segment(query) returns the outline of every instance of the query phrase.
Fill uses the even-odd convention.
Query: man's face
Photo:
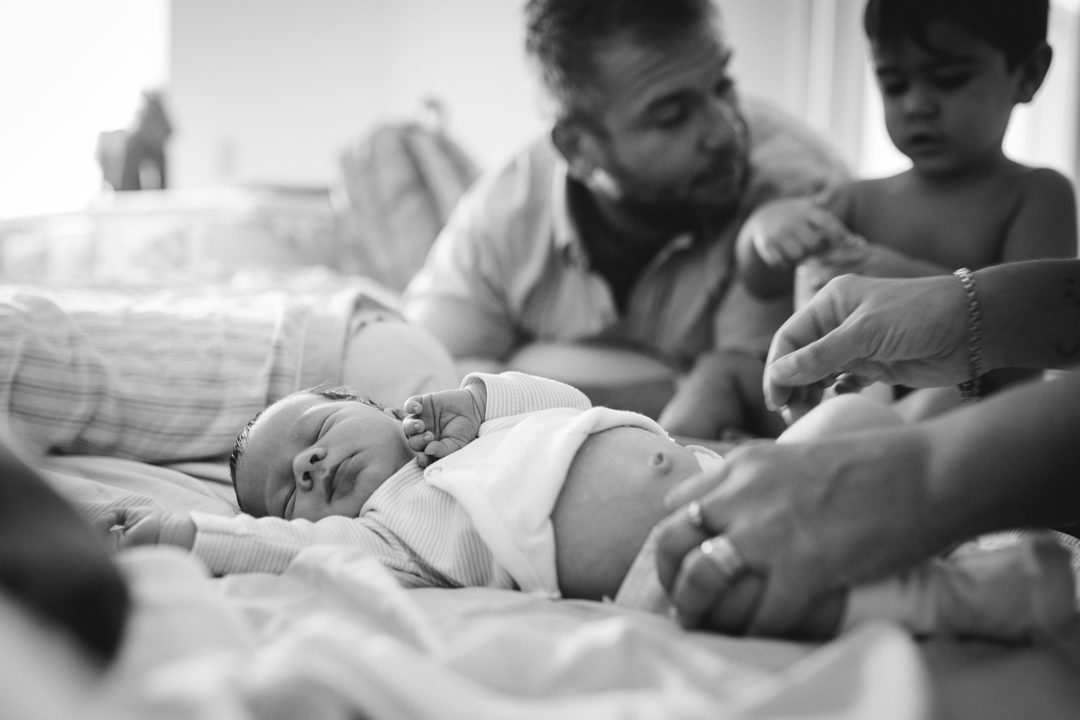
[[[951,20],[936,20],[927,28],[926,39],[931,49],[922,47],[909,38],[890,44],[875,44],[873,48],[875,68],[883,99],[887,130],[896,147],[911,159],[918,170],[930,174],[946,175],[964,172],[1001,153],[1001,145],[1022,80],[1021,69],[1008,69],[1004,53]]]
[[[597,52],[598,82],[604,103],[596,120],[602,131],[597,135],[602,153],[600,166],[616,179],[624,203],[645,213],[660,217],[715,215],[730,211],[737,203],[745,185],[748,168],[748,133],[728,70],[731,53],[714,25],[708,24],[656,46],[645,46],[626,35],[613,41]]]

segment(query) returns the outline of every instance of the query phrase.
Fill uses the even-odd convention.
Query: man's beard
[[[617,182],[622,193],[617,202],[620,209],[628,216],[646,225],[679,232],[704,230],[721,226],[736,213],[749,178],[749,163],[745,153],[740,152],[737,157],[726,160],[725,167],[734,162],[737,166],[726,173],[731,178],[725,187],[718,188],[714,199],[696,200],[686,197],[688,193],[673,189],[668,190],[649,188],[648,183],[637,180],[633,174],[617,163],[613,163],[610,172]]]

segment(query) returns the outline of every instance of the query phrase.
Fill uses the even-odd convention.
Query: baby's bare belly
[[[699,463],[692,452],[664,437],[636,427],[617,427],[589,436],[578,451],[571,465],[552,516],[556,545],[556,561],[560,588],[564,596],[596,599],[613,597],[652,528],[666,515],[662,501],[668,491],[683,480],[699,472]]]

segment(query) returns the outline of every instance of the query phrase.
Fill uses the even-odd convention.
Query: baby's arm
[[[442,391],[409,398],[405,403],[404,410],[408,414],[402,425],[409,447],[417,454],[417,460],[421,467],[461,449],[475,438],[486,415],[487,392],[484,383],[475,383],[460,389]]]
[[[459,390],[445,391],[412,398],[406,403],[405,409],[410,415],[402,424],[411,449],[419,454],[418,461],[422,466],[452,453],[475,439],[483,422],[544,409],[563,407],[586,410],[592,405],[582,392],[561,382],[517,372],[505,372],[500,374],[472,373],[465,378]]]
[[[1071,258],[1077,255],[1077,225],[1076,204],[1073,189],[1069,180],[1055,171],[1047,168],[1036,168],[1023,175],[1024,190],[1023,199],[1015,217],[1007,229],[1000,262],[1048,258]]]
[[[114,545],[116,549],[124,549],[140,545],[157,544],[172,545],[190,550],[195,542],[196,526],[190,516],[172,514],[144,507],[121,508],[111,513],[109,532],[110,545]]]
[[[740,230],[736,249],[739,271],[749,289],[758,297],[769,298],[792,291],[794,268],[807,257],[833,248],[850,246],[859,242],[832,211],[811,198],[782,198],[762,205],[749,217]]]

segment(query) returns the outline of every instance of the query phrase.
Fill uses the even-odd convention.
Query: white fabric
[[[618,426],[638,427],[666,437],[666,432],[652,420],[639,414],[602,408],[584,410],[560,408],[535,412],[522,417],[510,428],[503,423],[498,432],[488,432],[452,455],[444,466],[437,464],[428,470],[428,482],[452,495],[465,510],[497,561],[505,567],[523,591],[558,595],[554,533],[551,516],[575,455],[588,436]]]

